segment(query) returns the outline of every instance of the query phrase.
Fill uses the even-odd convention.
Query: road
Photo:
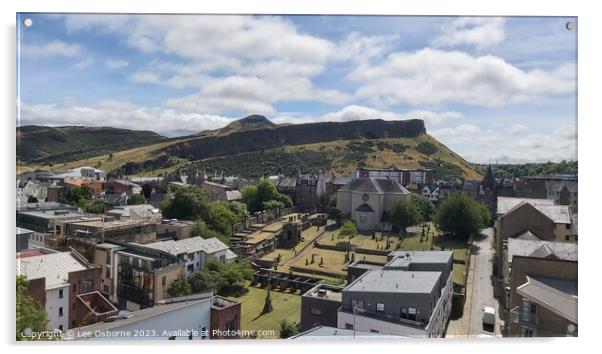
[[[448,328],[446,337],[474,337],[483,333],[493,334],[485,331],[482,326],[483,307],[487,306],[496,308],[496,317],[495,336],[500,336],[499,306],[497,301],[494,297],[494,286],[492,280],[492,269],[493,255],[494,251],[492,247],[493,237],[493,228],[488,228],[481,231],[481,236],[474,239],[471,249],[471,259],[466,287],[466,300],[462,317],[454,320],[450,321]]]
[[[492,271],[494,250],[493,249],[493,228],[486,228],[481,233],[481,237],[476,239],[473,243],[472,260],[471,271],[472,269],[472,285],[466,290],[471,292],[470,317],[470,328],[469,332],[471,336],[475,336],[483,332],[482,322],[483,310],[484,306],[494,307],[496,310],[496,319],[495,334],[499,335],[499,307],[498,302],[494,297],[494,285],[492,279]]]

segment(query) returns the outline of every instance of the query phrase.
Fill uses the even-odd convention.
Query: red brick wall
[[[101,282],[100,279],[102,270],[101,266],[88,269],[69,273],[68,281],[70,285],[69,296],[69,318],[68,329],[74,328],[73,324],[75,320],[77,326],[77,320],[76,301],[77,303],[76,295],[86,293],[92,291],[100,291],[100,286]],[[93,283],[91,289],[83,289],[84,281],[91,280]]]
[[[211,312],[211,330],[210,339],[236,339],[240,337],[238,335],[234,336],[225,337],[225,336],[214,335],[213,330],[218,329],[222,331],[226,331],[228,322],[234,320],[235,322],[235,329],[240,331],[241,303],[237,303],[233,305],[225,308],[218,308],[212,307]]]

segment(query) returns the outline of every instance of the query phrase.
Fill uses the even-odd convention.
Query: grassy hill
[[[62,170],[87,165],[128,175],[150,176],[169,173],[180,169],[186,171],[203,170],[247,177],[256,177],[268,174],[296,175],[298,171],[305,173],[331,170],[339,174],[348,173],[359,167],[433,168],[439,178],[447,179],[458,178],[480,178],[480,174],[466,161],[431,136],[427,134],[422,121],[418,120],[387,122],[379,120],[338,123],[323,123],[277,126],[260,116],[251,116],[218,130],[204,132],[191,136],[161,141],[157,143],[102,155],[54,165],[49,169]],[[28,165],[30,169],[38,169],[42,166]]]
[[[28,164],[52,164],[83,159],[89,157],[112,153],[161,141],[167,138],[150,131],[141,131],[103,127],[90,127],[74,126],[56,127],[34,126],[17,127],[17,160]]]

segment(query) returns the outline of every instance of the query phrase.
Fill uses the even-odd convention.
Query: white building
[[[69,281],[69,274],[73,272],[84,271],[89,269],[88,265],[82,262],[82,260],[72,252],[58,252],[56,253],[46,254],[21,258],[17,258],[17,275],[24,275],[28,280],[45,279],[45,308],[49,322],[48,326],[50,330],[57,329],[63,331],[69,329],[70,308],[69,303],[71,287]],[[78,293],[91,291],[93,289],[82,289]]]
[[[216,238],[205,239],[199,236],[188,238],[175,241],[169,240],[142,245],[144,247],[148,247],[169,253],[179,258],[184,261],[186,274],[187,276],[204,267],[210,260],[214,259],[222,261],[233,261],[237,256],[223,242]]]

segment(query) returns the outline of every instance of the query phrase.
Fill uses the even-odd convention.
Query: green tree
[[[161,207],[163,215],[167,218],[173,218],[189,220],[195,220],[200,218],[206,220],[208,215],[209,203],[209,199],[205,192],[196,187],[189,186],[183,187],[175,188],[175,192],[172,198],[163,203]]]
[[[42,332],[48,330],[48,319],[44,308],[40,304],[36,303],[28,293],[28,288],[29,282],[24,276],[18,275],[16,278],[16,341],[29,340],[34,339],[24,334],[26,330],[34,332]]]
[[[207,223],[213,230],[215,230],[224,235],[231,235],[233,225],[238,222],[238,216],[231,211],[226,202],[219,201],[209,204]]]
[[[135,194],[128,198],[127,204],[130,205],[135,205],[146,204],[147,202],[146,198],[143,196],[139,194]]]
[[[169,298],[170,297],[175,297],[189,295],[192,293],[192,289],[190,283],[185,279],[177,279],[172,282],[172,283],[170,287],[167,292]]]
[[[351,238],[357,235],[358,231],[357,227],[354,222],[347,220],[339,229],[339,235],[346,237],[350,237]]]
[[[280,323],[280,338],[288,338],[297,334],[299,334],[299,329],[297,325],[286,320],[287,319],[282,319]]]
[[[86,212],[96,214],[104,214],[106,211],[106,205],[103,199],[93,199],[95,200],[88,201],[83,204],[84,206],[83,208]]]
[[[407,227],[415,225],[420,222],[421,218],[419,211],[415,204],[411,200],[404,198],[399,199],[387,213],[388,220],[397,228],[399,228],[405,234]]]
[[[466,195],[458,193],[454,193],[444,200],[439,207],[436,215],[435,220],[439,229],[456,237],[467,238],[481,229],[486,226],[490,218],[488,210],[486,206],[476,201],[472,198]]]
[[[263,210],[279,207],[288,207],[292,206],[292,200],[287,196],[278,192],[275,186],[267,179],[263,179],[255,186],[245,186],[242,190],[243,202],[247,205],[249,212],[254,213]]]
[[[74,186],[76,187],[70,187],[64,197],[63,201],[67,203],[72,205],[79,206],[85,205],[85,203],[93,197],[94,193],[92,189],[88,186],[85,185],[80,187]]]
[[[428,199],[420,195],[412,194],[410,199],[417,209],[421,217],[421,221],[426,222],[431,221],[435,213],[435,208],[432,202]]]
[[[249,217],[249,213],[246,204],[237,201],[233,201],[229,203],[228,204],[228,208],[236,215],[238,223],[248,218]]]
[[[228,245],[229,237],[211,228],[201,219],[197,219],[191,230],[190,237],[200,236],[206,239],[213,238],[217,238]]]

